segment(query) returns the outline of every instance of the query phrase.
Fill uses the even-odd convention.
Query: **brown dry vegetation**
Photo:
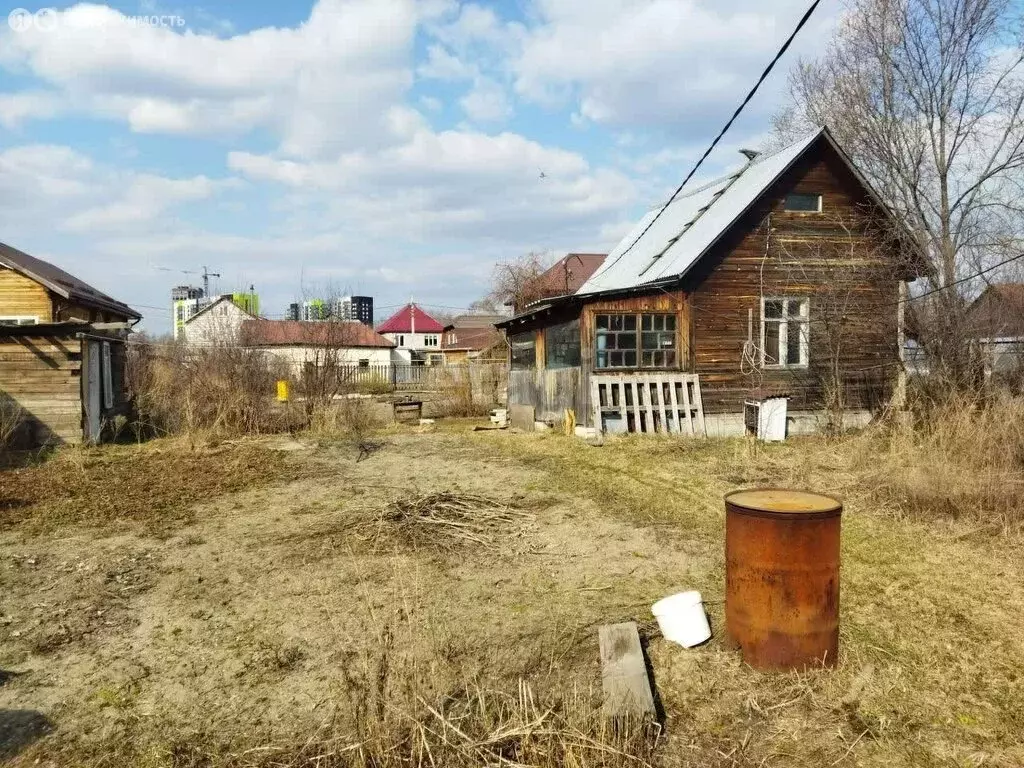
[[[77,525],[39,525],[40,513],[11,520],[0,535],[0,569],[4,598],[0,623],[0,668],[14,673],[0,687],[0,713],[39,713],[53,729],[9,753],[14,765],[155,766],[663,765],[668,766],[1020,765],[1024,652],[1016,621],[1024,607],[1018,501],[994,527],[967,513],[978,485],[949,506],[906,494],[941,456],[949,477],[976,475],[981,462],[996,462],[993,483],[1020,471],[1009,445],[984,459],[949,444],[962,436],[880,429],[845,440],[804,439],[767,447],[742,441],[612,440],[601,448],[553,434],[469,433],[459,421],[451,430],[390,430],[377,438],[384,447],[361,460],[348,445],[330,444],[275,454],[284,466],[309,466],[309,476],[274,475],[267,464],[254,464],[251,488],[212,483],[213,493],[181,497],[178,526],[157,536],[130,515],[112,534],[109,515],[74,515],[63,497],[54,506]],[[748,668],[720,642],[723,613],[723,493],[739,485],[791,484],[839,493],[844,499],[841,665],[835,671],[764,675]],[[665,717],[663,733],[608,733],[598,716],[597,624],[630,619],[640,621]],[[716,635],[705,647],[685,651],[660,639],[648,611],[654,599],[686,587],[703,591]],[[98,450],[110,465],[150,461],[146,471],[171,477],[196,471],[159,440],[151,446]],[[234,461],[256,446],[229,443],[211,461]],[[443,546],[431,546],[430,527],[448,525]],[[989,434],[1006,419],[977,414]]]

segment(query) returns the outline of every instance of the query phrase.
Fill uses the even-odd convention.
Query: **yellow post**
[[[289,401],[289,388],[287,380],[277,380],[277,398],[278,402],[285,403]]]
[[[575,435],[576,418],[574,410],[570,409],[566,409],[563,425],[565,434],[570,437]]]

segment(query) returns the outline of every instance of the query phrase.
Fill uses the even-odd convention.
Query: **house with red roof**
[[[441,340],[445,326],[411,301],[378,326],[376,332],[394,344],[393,359],[396,363],[427,365],[439,364],[444,360],[441,352]]]
[[[294,373],[301,374],[307,364],[313,364],[322,359],[324,349],[338,350],[340,364],[362,367],[371,367],[380,373],[391,366],[391,355],[394,344],[363,323],[356,321],[332,321],[320,322],[253,318],[242,321],[239,331],[239,341],[246,348],[259,350],[288,363]]]

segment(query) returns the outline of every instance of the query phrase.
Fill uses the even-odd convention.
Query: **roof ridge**
[[[668,202],[656,205],[647,210],[651,211],[664,208],[678,200],[687,198],[705,191],[710,188],[730,180],[742,174],[752,167],[761,163],[819,134],[824,130],[824,126],[818,126],[813,130],[798,139],[788,143],[771,152],[760,152],[750,161],[718,176],[693,189],[677,195]]]

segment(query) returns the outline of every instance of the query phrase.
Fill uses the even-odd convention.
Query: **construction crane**
[[[177,272],[184,274],[201,276],[203,280],[203,285],[204,297],[210,298],[209,284],[210,277],[221,278],[221,273],[210,272],[207,266],[203,266],[201,272],[164,267],[165,266],[156,266],[155,268],[162,271]]]

